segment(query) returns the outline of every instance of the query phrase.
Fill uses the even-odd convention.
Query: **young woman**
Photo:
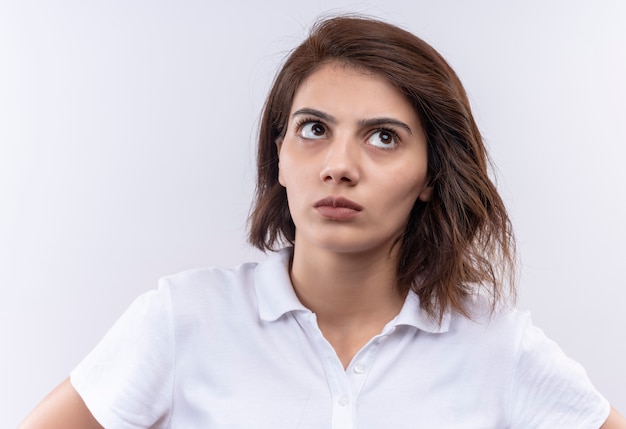
[[[388,24],[364,18],[341,17],[318,22],[308,39],[292,52],[275,80],[264,109],[259,139],[257,196],[251,216],[250,242],[262,250],[277,250],[264,263],[243,265],[233,270],[211,269],[189,271],[162,279],[159,288],[138,298],[90,355],[72,373],[25,421],[21,428],[417,428],[626,428],[625,421],[592,386],[583,369],[531,324],[527,314],[511,310],[514,243],[507,212],[488,174],[488,158],[460,81],[440,55],[416,36]]]

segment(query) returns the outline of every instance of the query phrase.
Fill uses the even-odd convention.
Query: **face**
[[[337,252],[389,251],[393,243],[403,231],[410,212],[417,199],[426,200],[430,199],[431,188],[427,187],[427,143],[418,116],[406,98],[384,78],[368,72],[336,64],[328,64],[316,71],[304,81],[295,94],[285,136],[277,142],[279,155],[279,183],[286,188],[289,207],[296,229],[295,243],[296,247],[311,246]]]

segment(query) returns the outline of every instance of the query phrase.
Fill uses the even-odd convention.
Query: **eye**
[[[322,123],[314,121],[308,121],[298,126],[298,135],[305,139],[320,139],[326,137],[326,127]]]
[[[367,143],[373,146],[384,149],[394,149],[398,144],[398,139],[397,134],[390,130],[383,129],[374,132],[367,138]]]

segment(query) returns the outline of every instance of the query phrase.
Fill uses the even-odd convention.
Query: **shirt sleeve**
[[[165,279],[160,281],[159,288],[139,296],[94,349],[71,373],[70,378],[72,384],[98,422],[106,428],[134,429],[139,428],[159,428],[166,427],[171,407],[172,399],[174,362],[174,334],[170,292]]]
[[[595,389],[582,366],[566,356],[557,344],[546,337],[542,330],[532,325],[528,316],[527,324],[521,343],[516,371],[513,379],[511,409],[512,409],[511,428],[518,429],[526,428],[551,429],[560,428],[575,429],[599,429],[608,416],[610,409],[608,401]]]

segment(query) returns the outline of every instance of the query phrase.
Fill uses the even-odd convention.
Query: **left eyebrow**
[[[387,125],[394,125],[406,129],[407,132],[412,135],[412,131],[410,127],[405,123],[401,121],[391,118],[374,118],[360,121],[360,125],[363,127],[367,127]]]

